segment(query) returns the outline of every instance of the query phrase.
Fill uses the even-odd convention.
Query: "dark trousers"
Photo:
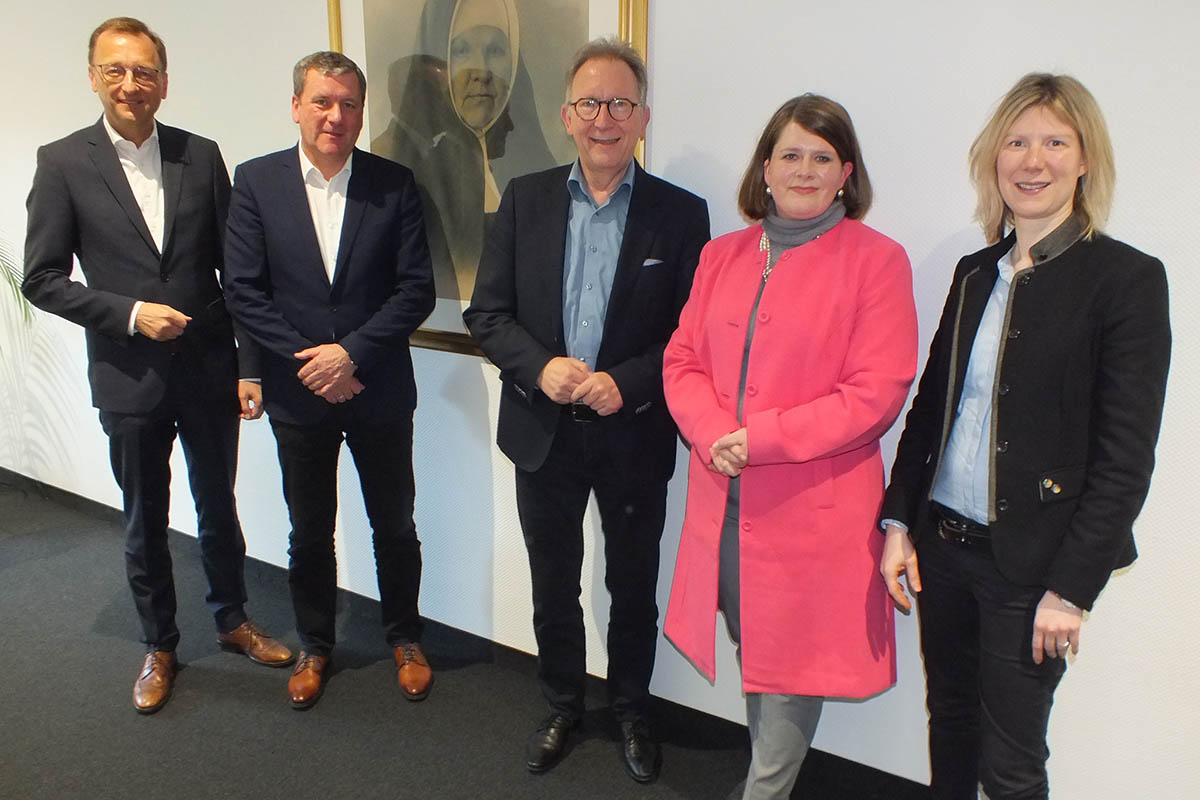
[[[174,356],[164,395],[158,406],[146,414],[124,414],[101,410],[98,417],[109,440],[111,468],[123,494],[126,572],[148,649],[174,651],[181,636],[175,622],[176,596],[167,537],[171,472],[169,460],[177,433],[182,444],[197,515],[197,527],[203,567],[208,583],[206,602],[221,632],[231,631],[247,619],[243,608],[246,598],[243,570],[245,545],[237,514],[234,492],[240,419],[235,384],[215,386],[205,379],[197,361],[204,355],[186,348]]]
[[[626,462],[612,457],[601,428],[606,422],[574,422],[569,414],[563,414],[546,462],[534,473],[516,469],[516,500],[531,567],[535,633],[538,645],[538,676],[544,694],[553,711],[577,720],[583,715],[586,672],[585,630],[580,597],[584,547],[582,522],[591,491],[595,492],[603,530],[606,567],[605,584],[611,598],[607,637],[609,702],[618,721],[630,721],[646,716],[656,647],[658,611],[656,600],[660,540],[665,519],[666,483],[640,480]]]
[[[952,544],[942,540],[934,529],[922,534],[918,550],[923,590],[919,595],[920,632],[927,682],[933,796],[939,800],[975,799],[980,781],[991,800],[1030,800],[1048,797],[1046,732],[1055,689],[1065,671],[1065,660],[1045,658],[1040,666],[1033,662],[1031,645],[1034,615],[1045,587],[1016,586],[997,571],[990,549]]]
[[[272,419],[283,480],[283,490],[292,527],[289,542],[289,583],[299,638],[306,653],[329,656],[335,644],[337,576],[334,536],[337,502],[337,465],[343,438],[348,446],[358,471],[364,504],[371,526],[384,634],[390,647],[421,640],[423,624],[417,608],[422,566],[420,548],[413,518],[415,489],[412,465],[412,416],[380,425],[369,425],[356,418],[350,405],[337,405],[322,422],[311,425],[293,425]]]

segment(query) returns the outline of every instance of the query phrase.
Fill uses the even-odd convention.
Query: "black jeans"
[[[292,530],[289,539],[289,582],[299,638],[306,653],[329,656],[335,644],[337,577],[334,535],[337,506],[337,462],[344,437],[357,467],[365,508],[371,525],[383,627],[387,643],[392,647],[420,640],[424,625],[417,610],[422,565],[420,547],[413,519],[415,488],[412,466],[412,417],[381,425],[368,425],[357,419],[348,404],[335,406],[324,420],[314,425],[293,425],[272,419]]]
[[[590,494],[595,491],[604,537],[605,585],[612,599],[607,636],[609,701],[619,721],[633,721],[646,715],[658,633],[656,595],[659,565],[659,545],[665,520],[666,482],[645,482],[610,453],[602,429],[606,422],[575,422],[564,412],[545,463],[535,473],[516,469],[516,502],[530,561],[539,681],[552,710],[576,720],[583,715],[586,672],[585,630],[580,597],[584,546],[582,522]]]
[[[175,651],[180,635],[175,621],[176,597],[167,534],[171,475],[169,461],[177,434],[182,444],[197,517],[197,530],[204,572],[208,583],[206,602],[220,632],[229,632],[247,620],[243,607],[247,597],[243,574],[245,544],[236,509],[234,490],[240,417],[233,374],[228,385],[213,386],[197,362],[204,354],[185,347],[173,357],[164,395],[158,406],[146,414],[126,414],[100,410],[99,419],[108,438],[112,472],[123,493],[126,573],[148,649]]]
[[[1036,607],[1045,592],[1044,587],[1015,585],[998,572],[989,547],[970,547],[945,542],[932,528],[922,533],[918,551],[923,590],[919,595],[921,647],[925,663],[933,796],[939,800],[975,799],[980,780],[990,800],[1033,800],[1050,796],[1045,766],[1049,753],[1045,737],[1054,693],[1066,667],[1064,660],[1045,658],[1040,666],[1032,661],[1032,631]]]

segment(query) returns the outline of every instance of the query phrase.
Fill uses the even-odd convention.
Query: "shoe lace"
[[[415,643],[402,644],[401,647],[405,663],[411,661],[423,664],[424,660],[420,647]]]

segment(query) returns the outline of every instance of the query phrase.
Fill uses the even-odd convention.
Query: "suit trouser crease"
[[[747,725],[751,743],[751,761],[741,794],[742,800],[786,800],[790,795],[815,734],[825,698],[818,696],[765,693],[746,693]],[[730,636],[738,647],[737,656],[741,665],[740,566],[739,537],[740,479],[732,479],[719,544],[718,607],[724,615]]]
[[[237,515],[234,493],[239,425],[234,375],[226,387],[212,386],[197,362],[203,355],[186,346],[173,356],[162,401],[146,414],[130,414],[101,410],[98,417],[108,438],[112,471],[123,494],[126,572],[148,648],[156,650],[175,650],[180,636],[175,619],[177,602],[167,535],[170,501],[170,458],[176,434],[182,445],[197,516],[197,536],[207,583],[206,602],[220,632],[231,631],[246,620],[244,570],[245,543]]]
[[[328,656],[336,640],[337,572],[334,536],[337,514],[338,460],[343,439],[354,458],[367,517],[370,523],[385,640],[392,647],[420,640],[423,630],[418,601],[422,565],[420,547],[413,519],[415,487],[412,465],[412,416],[384,424],[365,424],[346,406],[338,406],[320,423],[299,426],[272,420],[292,530],[289,539],[289,582],[299,638],[306,653]]]
[[[605,439],[604,426],[620,421],[575,422],[564,413],[544,465],[534,472],[516,469],[516,500],[531,569],[535,634],[538,645],[538,677],[551,710],[577,720],[583,715],[586,672],[586,641],[581,596],[581,572],[584,554],[583,519],[590,494],[594,491],[604,536],[605,584],[611,599],[607,637],[609,702],[619,721],[632,721],[646,716],[657,641],[659,545],[666,514],[666,481],[644,480],[626,465],[617,464]]]
[[[933,796],[942,800],[975,799],[980,781],[991,800],[1029,800],[1049,797],[1046,762],[1050,754],[1045,740],[1055,690],[1066,668],[1065,660],[1046,658],[1040,666],[1032,661],[1031,645],[1034,615],[1045,588],[1014,585],[1000,574],[989,551],[949,544],[930,530],[918,544],[923,589],[918,597],[921,645],[927,679],[927,706],[930,714],[929,733]]]

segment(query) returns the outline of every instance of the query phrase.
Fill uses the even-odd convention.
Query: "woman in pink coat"
[[[664,632],[709,680],[715,679],[714,641],[718,608],[738,648],[753,753],[743,798],[788,797],[812,738],[824,696],[860,698],[880,692],[896,681],[892,604],[875,568],[884,543],[875,523],[884,484],[878,438],[889,428],[904,404],[916,367],[916,324],[909,262],[901,246],[858,221],[870,207],[871,189],[851,120],[842,105],[808,93],[784,103],[764,129],[739,190],[740,211],[757,224],[711,241],[702,253],[691,294],[663,358],[666,401],[691,449],[687,506]]]

